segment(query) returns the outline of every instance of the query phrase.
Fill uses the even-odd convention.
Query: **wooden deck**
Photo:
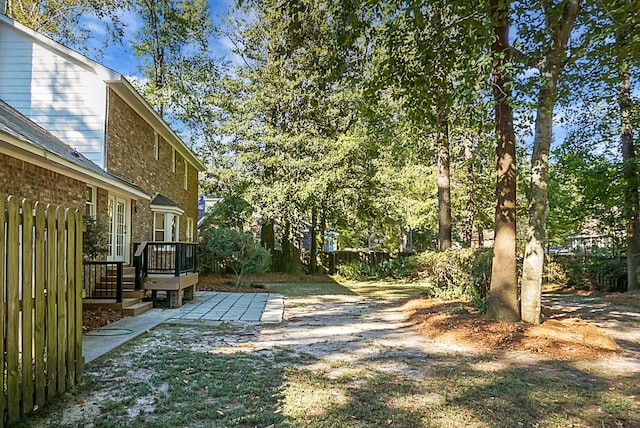
[[[198,282],[198,273],[188,273],[180,276],[166,275],[149,275],[144,285],[144,289],[152,291],[152,296],[153,306],[157,307],[157,292],[162,291],[166,292],[166,303],[168,308],[178,307],[182,305],[183,300],[191,300],[194,298],[196,286]]]

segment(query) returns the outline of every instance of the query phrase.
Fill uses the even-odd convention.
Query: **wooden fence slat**
[[[10,196],[8,200],[8,211],[7,242],[8,246],[7,257],[7,320],[6,343],[8,415],[8,423],[12,424],[20,418],[19,363],[19,319],[20,315],[19,300],[19,277],[20,219],[20,204],[17,198]]]
[[[57,207],[52,205],[47,205],[47,280],[46,289],[47,303],[47,321],[46,328],[47,350],[47,398],[50,399],[55,395],[57,388],[57,379],[56,375],[57,359],[57,342],[56,311],[57,285],[56,264],[57,259],[56,232],[56,223]]]
[[[0,428],[14,424],[24,415],[43,405],[57,393],[61,393],[79,381],[83,363],[82,348],[82,242],[83,223],[81,211],[25,200],[21,201],[15,197],[0,195],[0,314],[0,329],[4,334],[0,344]]]
[[[60,393],[64,392],[66,388],[66,319],[67,315],[66,310],[66,302],[64,297],[66,292],[65,277],[65,241],[66,237],[65,230],[65,226],[66,210],[62,207],[58,207],[56,211],[57,225],[57,254],[58,258],[57,269],[57,339],[58,351],[57,378],[58,382],[57,389]]]
[[[33,410],[33,397],[34,393],[33,376],[33,275],[33,203],[26,199],[22,201],[22,275],[22,413],[27,414]]]
[[[67,254],[67,292],[65,296],[67,311],[67,317],[66,322],[67,332],[66,336],[67,340],[67,358],[66,362],[67,374],[67,385],[71,386],[75,384],[75,344],[73,338],[75,338],[75,323],[76,319],[75,306],[75,290],[76,286],[75,269],[75,210],[66,210],[67,232],[66,250]]]
[[[83,215],[82,211],[77,211],[76,222],[76,290],[75,294],[76,304],[76,335],[75,339],[76,349],[76,381],[79,381],[82,373],[84,362],[84,358],[82,350],[83,328],[82,310],[83,302],[83,270],[82,266],[83,254],[83,234],[84,230]]]
[[[6,205],[7,198],[5,194],[0,194],[0,277],[3,281],[3,285],[0,289],[0,331],[5,332],[6,307],[5,302],[5,289],[4,285],[5,275],[6,246],[5,233],[5,221],[8,219],[6,211]],[[0,421],[4,421],[6,407],[6,396],[4,393],[6,385],[4,373],[1,377],[0,386]],[[5,362],[6,343],[4,335],[0,344],[0,366],[4,372]]]
[[[46,226],[45,205],[41,202],[36,202],[35,207],[35,314],[35,385],[36,389],[35,402],[38,407],[45,405],[46,395],[45,334],[46,321],[45,280],[46,271],[45,256],[45,231]]]

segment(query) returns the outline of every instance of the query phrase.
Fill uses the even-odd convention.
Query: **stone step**
[[[122,312],[127,316],[136,316],[141,314],[153,308],[152,302],[138,302],[140,303],[123,308]]]

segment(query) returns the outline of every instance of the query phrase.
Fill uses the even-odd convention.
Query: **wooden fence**
[[[0,328],[4,333],[0,351],[0,368],[4,369],[0,394],[0,426],[4,427],[15,422],[22,416],[43,405],[56,394],[64,391],[79,381],[84,360],[82,354],[82,213],[76,210],[18,199],[12,196],[0,195],[0,277],[4,284],[0,292]]]

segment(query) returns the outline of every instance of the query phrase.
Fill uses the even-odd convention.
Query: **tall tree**
[[[99,52],[88,53],[86,45],[89,39],[93,36],[90,22],[85,18],[92,17],[100,21],[106,28],[107,36],[104,41],[105,45],[109,42],[119,42],[123,34],[123,26],[118,13],[127,8],[129,3],[113,0],[6,0],[6,15],[11,18],[63,44],[94,56],[99,56]]]
[[[638,276],[638,269],[640,265],[640,212],[639,181],[634,141],[632,85],[631,77],[632,69],[631,64],[634,57],[638,59],[637,50],[640,45],[640,40],[638,2],[633,5],[618,1],[612,5],[611,16],[615,30],[615,48],[619,86],[617,99],[618,103],[620,120],[620,138],[623,166],[623,175],[626,182],[624,208],[626,220],[627,266],[628,291],[639,289]]]
[[[529,219],[527,233],[527,243],[524,257],[521,287],[521,316],[523,321],[535,324],[541,323],[541,295],[544,260],[544,245],[546,234],[546,220],[548,204],[549,164],[549,155],[552,138],[553,116],[554,107],[557,99],[557,84],[567,56],[567,44],[580,8],[581,0],[564,0],[557,6],[551,1],[543,0],[541,6],[546,25],[546,44],[539,58],[532,57],[526,62],[540,72],[540,82],[537,97],[537,102],[531,177]]]
[[[213,30],[210,18],[210,10],[208,0],[132,0],[134,10],[144,23],[132,42],[137,56],[142,58],[140,69],[144,77],[148,79],[142,86],[144,96],[162,116],[172,92],[180,88],[179,82],[184,78],[176,72],[183,62],[190,58],[200,55],[207,50],[209,38]]]
[[[513,123],[512,92],[509,74],[510,59],[509,50],[509,0],[490,0],[491,25],[496,39],[492,46],[492,79],[495,108],[495,127],[498,143],[496,150],[496,197],[495,230],[491,281],[488,305],[488,315],[500,321],[514,322],[520,320],[516,258],[516,147]]]

